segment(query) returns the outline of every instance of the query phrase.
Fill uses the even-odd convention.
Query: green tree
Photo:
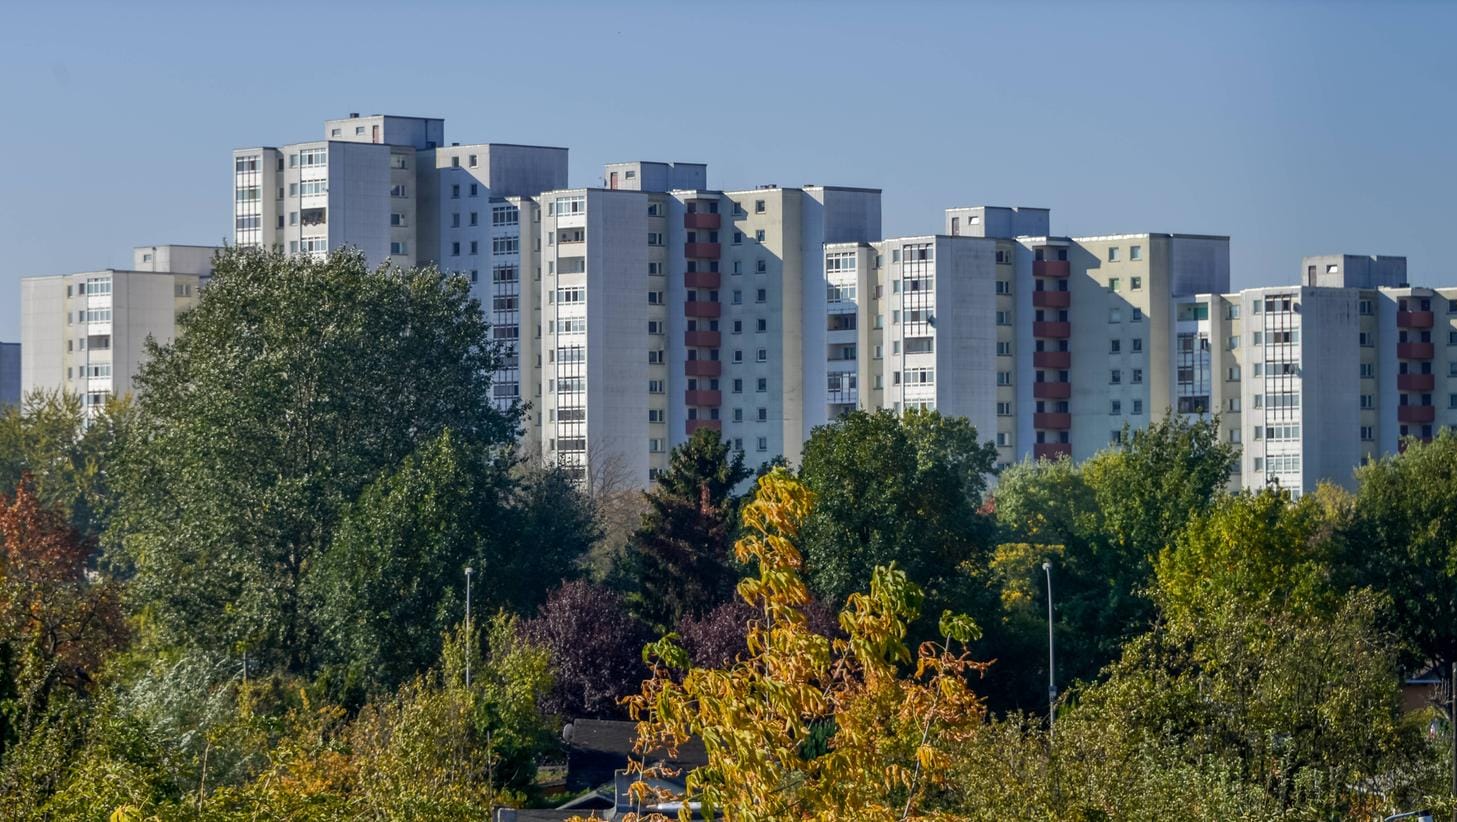
[[[828,601],[841,601],[859,585],[866,569],[893,563],[924,589],[930,601],[940,604],[956,599],[967,580],[983,575],[992,534],[990,518],[980,513],[986,480],[995,462],[995,447],[979,441],[974,427],[964,418],[945,417],[935,412],[912,410],[901,416],[885,411],[855,411],[828,425],[815,428],[804,448],[800,478],[819,500],[804,527],[805,566],[812,589]]]
[[[0,407],[0,490],[8,492],[19,484],[23,476],[28,477],[33,491],[45,507],[61,511],[79,531],[88,536],[98,535],[104,527],[109,500],[106,470],[119,424],[130,409],[125,400],[114,400],[88,425],[80,399],[76,394],[37,390],[27,395],[19,406]]]
[[[194,309],[181,318],[178,337],[166,346],[152,346],[138,378],[137,418],[126,428],[114,484],[120,497],[111,532],[120,545],[116,567],[133,575],[131,591],[150,640],[238,655],[306,671],[318,663],[318,644],[301,596],[304,577],[338,527],[342,513],[366,485],[449,428],[464,449],[486,454],[507,446],[515,430],[515,415],[500,413],[492,404],[489,378],[499,359],[478,303],[470,297],[469,282],[430,270],[367,269],[361,254],[341,251],[321,260],[233,248],[218,257],[211,283]]]
[[[1356,472],[1358,481],[1353,520],[1344,531],[1345,563],[1353,573],[1352,584],[1372,586],[1386,593],[1391,601],[1395,629],[1407,648],[1407,664],[1437,663],[1445,674],[1457,658],[1457,434],[1445,429],[1428,444],[1409,439],[1404,452],[1367,463]]]
[[[391,689],[428,668],[440,656],[440,638],[460,619],[464,609],[463,569],[473,564],[481,572],[478,607],[490,602],[496,586],[485,553],[493,537],[488,528],[501,525],[502,474],[447,431],[362,491],[357,501],[346,508],[335,535],[306,573],[305,585],[327,658],[370,686]]]
[[[668,468],[645,495],[649,507],[627,548],[619,576],[626,576],[631,589],[630,604],[639,617],[663,632],[685,615],[703,613],[729,598],[737,575],[732,556],[732,545],[740,501],[734,491],[750,474],[742,459],[717,432],[704,427],[671,452]]]

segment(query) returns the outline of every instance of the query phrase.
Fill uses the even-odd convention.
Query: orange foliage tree
[[[739,582],[738,593],[754,610],[743,653],[727,668],[694,668],[672,634],[646,649],[654,674],[627,703],[638,725],[638,751],[674,750],[690,739],[699,739],[707,751],[707,764],[683,776],[681,796],[662,790],[662,777],[678,776],[641,761],[633,764],[638,780],[631,791],[638,810],[628,819],[665,820],[673,812],[686,821],[695,807],[727,821],[868,819],[951,820],[955,814],[938,809],[955,751],[972,740],[984,721],[984,705],[970,688],[969,678],[984,669],[964,648],[979,632],[969,617],[946,612],[940,620],[941,640],[923,643],[913,654],[905,643],[907,624],[917,616],[923,594],[895,567],[875,568],[868,593],[852,593],[838,618],[844,637],[832,640],[810,630],[804,608],[810,603],[796,541],[814,495],[783,469],[761,477],[753,501],[743,510],[743,536],[734,548],[739,561],[756,563],[758,575]]]
[[[0,497],[0,677],[4,704],[0,706],[4,738],[12,739],[37,721],[53,695],[61,691],[80,692],[88,690],[105,654],[119,645],[126,632],[114,585],[93,580],[86,569],[96,546],[76,531],[62,514],[43,505],[30,487],[29,477],[22,479],[11,498]]]

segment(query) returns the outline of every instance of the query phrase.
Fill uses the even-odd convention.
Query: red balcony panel
[[[1070,430],[1071,418],[1069,413],[1061,412],[1041,412],[1033,414],[1033,425],[1035,429],[1056,430]]]
[[[1399,311],[1397,313],[1397,326],[1407,328],[1425,329],[1433,326],[1434,318],[1433,311]]]
[[[1399,405],[1397,409],[1397,418],[1400,423],[1432,423],[1435,418],[1435,407],[1430,405]]]
[[[702,229],[715,230],[720,228],[721,222],[720,214],[715,213],[685,213],[684,218],[684,227],[690,229]]]
[[[707,389],[685,390],[685,402],[688,406],[703,407],[717,407],[721,405],[721,391]]]
[[[1069,369],[1071,360],[1069,351],[1039,351],[1033,353],[1033,365],[1037,368]]]
[[[1397,347],[1397,355],[1399,359],[1430,360],[1434,355],[1434,344],[1429,342],[1398,342]]]
[[[692,259],[717,259],[720,255],[720,244],[709,242],[691,242],[685,244],[684,249],[685,257]]]
[[[1433,374],[1397,374],[1397,386],[1400,391],[1420,391],[1425,392],[1434,390],[1435,379]]]
[[[721,362],[717,360],[689,360],[685,361],[685,375],[692,377],[719,377],[722,372]]]
[[[1034,382],[1033,387],[1033,396],[1037,399],[1068,399],[1071,395],[1071,385],[1067,382]]]
[[[721,344],[721,332],[708,330],[685,331],[685,345],[689,347],[710,348],[718,348]]]
[[[1038,443],[1034,445],[1034,456],[1038,459],[1045,459],[1054,460],[1060,457],[1071,457],[1071,447],[1070,443]]]
[[[691,288],[701,288],[716,289],[720,287],[721,283],[721,277],[719,272],[708,272],[697,271],[693,272],[686,272],[684,278],[686,287]]]
[[[1070,306],[1070,292],[1064,291],[1052,291],[1043,290],[1032,292],[1032,303],[1035,307],[1064,308]]]
[[[1067,339],[1070,335],[1070,326],[1069,322],[1051,321],[1034,321],[1032,331],[1034,337],[1061,339]]]
[[[694,419],[686,421],[686,432],[688,436],[692,436],[698,429],[703,428],[721,432],[722,426],[720,420],[704,419]]]
[[[701,301],[697,301],[689,300],[684,303],[684,310],[685,316],[699,318],[718,318],[721,314],[721,304],[717,302]]]
[[[1033,262],[1033,276],[1065,278],[1070,277],[1070,265],[1069,261],[1047,260]]]

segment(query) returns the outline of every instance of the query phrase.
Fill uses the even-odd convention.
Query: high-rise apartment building
[[[21,400],[21,345],[17,343],[0,343],[0,407],[19,404]]]
[[[530,195],[567,185],[567,148],[491,143],[464,145],[445,142],[443,119],[351,114],[346,118],[326,121],[322,140],[271,147],[257,147],[234,150],[234,238],[237,245],[279,248],[291,253],[323,254],[346,246],[361,250],[371,265],[389,262],[404,266],[433,262],[451,270],[480,272],[491,239],[490,206],[492,199]]]
[[[211,269],[216,247],[166,245],[136,247],[131,270],[109,269],[65,275],[22,278],[21,284],[21,390],[65,390],[80,396],[88,413],[105,404],[108,397],[126,395],[132,388],[132,380],[145,359],[145,343],[148,337],[165,344],[175,336],[179,313],[194,304]]]
[[[540,249],[540,348],[543,364],[528,400],[537,408],[542,457],[567,464],[585,477],[612,470],[634,483],[646,483],[667,465],[668,452],[702,426],[717,430],[755,461],[782,455],[795,460],[811,427],[828,420],[825,409],[806,404],[805,381],[826,379],[822,244],[876,238],[880,229],[879,190],[822,186],[721,191],[706,188],[706,168],[700,164],[635,162],[608,165],[604,187],[553,191],[540,195],[540,224],[529,244]],[[523,347],[521,373],[531,366]]]

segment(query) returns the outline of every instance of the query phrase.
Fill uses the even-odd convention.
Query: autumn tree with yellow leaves
[[[653,787],[657,778],[676,775],[648,762],[635,762],[634,820],[666,820],[676,806],[679,819],[689,819],[693,805],[730,822],[862,818],[920,820],[953,819],[937,807],[956,748],[969,742],[983,724],[984,706],[967,681],[985,667],[965,650],[979,630],[968,617],[945,612],[940,620],[941,640],[924,642],[914,653],[906,645],[907,624],[917,617],[923,594],[897,567],[877,567],[867,593],[852,593],[838,619],[844,636],[833,640],[809,630],[805,609],[810,601],[796,539],[814,501],[812,493],[782,469],[761,477],[754,498],[743,510],[743,536],[734,547],[738,560],[756,564],[758,575],[740,581],[737,592],[755,611],[743,653],[726,668],[694,668],[673,634],[646,649],[653,675],[627,703],[639,725],[638,750],[672,750],[694,738],[706,747],[708,764],[685,775],[683,796],[670,796]]]

